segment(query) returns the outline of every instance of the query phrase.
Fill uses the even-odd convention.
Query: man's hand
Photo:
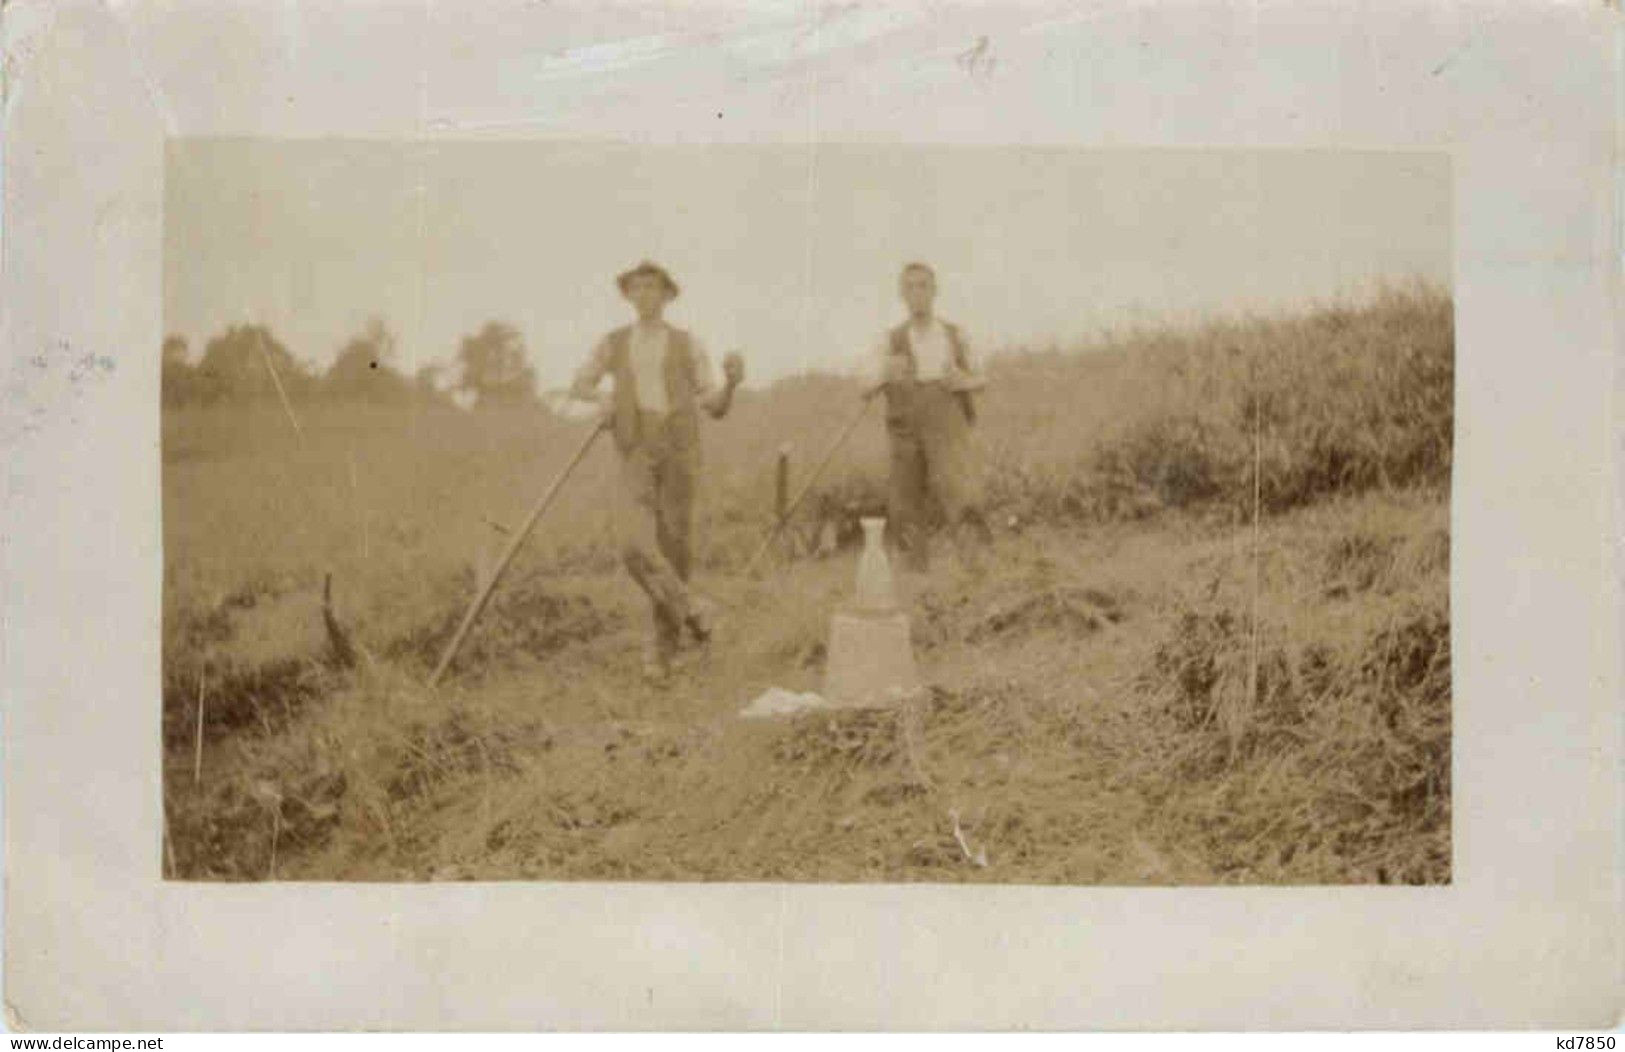
[[[986,385],[986,379],[983,375],[971,373],[957,367],[951,367],[945,375],[946,386],[951,390],[957,392],[974,392],[983,389]]]
[[[713,388],[703,401],[702,406],[713,419],[720,419],[727,414],[731,406],[735,390],[743,382],[745,370],[742,356],[737,352],[730,352],[723,360],[724,385],[719,389]]]

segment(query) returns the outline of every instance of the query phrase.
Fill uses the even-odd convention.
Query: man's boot
[[[644,681],[652,686],[663,687],[668,685],[671,677],[671,659],[657,643],[651,643],[646,646],[643,658],[642,673]]]
[[[715,626],[715,615],[712,602],[699,596],[693,596],[690,600],[689,611],[684,623],[697,645],[704,646],[711,641]]]
[[[674,657],[680,643],[680,630],[673,620],[656,614],[654,632],[646,642],[643,657],[643,674],[645,681],[654,686],[664,686],[668,684],[671,676]]]

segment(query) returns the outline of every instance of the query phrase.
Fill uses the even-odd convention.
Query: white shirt
[[[663,324],[649,330],[635,324],[630,329],[628,344],[628,364],[635,384],[637,401],[641,409],[664,414],[670,410],[665,375],[665,357],[669,340],[669,329]],[[607,337],[598,344],[572,385],[575,398],[590,399],[610,366],[610,341]],[[709,356],[704,345],[691,332],[689,339],[695,374],[695,395],[698,400],[709,397],[714,387],[714,377]]]
[[[906,332],[916,365],[916,378],[922,382],[941,380],[954,369],[952,342],[944,325],[939,319],[933,318],[922,330],[909,321]],[[886,364],[891,352],[891,337],[888,329],[880,337],[863,363],[861,374],[867,386],[877,385],[884,381]],[[975,362],[969,342],[961,327],[960,338],[965,351],[969,371],[975,372]]]
[[[664,364],[669,332],[663,325],[649,331],[635,324],[629,334],[628,363],[634,379],[638,403],[644,410],[664,414],[668,409]]]

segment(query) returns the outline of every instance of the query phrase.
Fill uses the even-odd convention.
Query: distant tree
[[[184,336],[170,335],[163,340],[161,363],[161,404],[168,407],[178,407],[198,401],[198,382],[197,371],[188,360],[188,344]]]
[[[460,374],[455,387],[458,392],[466,393],[475,408],[536,405],[538,401],[534,369],[528,363],[523,339],[517,328],[502,322],[493,321],[487,323],[479,332],[462,340],[457,355]]]
[[[251,401],[277,398],[276,385],[278,380],[291,400],[307,396],[316,382],[308,366],[297,360],[264,325],[234,325],[209,340],[197,368],[199,395],[204,402]]]
[[[432,362],[420,367],[413,375],[412,384],[415,397],[421,403],[454,406],[446,375],[449,367],[444,363]]]
[[[323,394],[333,399],[381,403],[405,401],[412,392],[412,385],[393,365],[397,347],[396,339],[382,319],[372,318],[363,331],[349,340],[323,375],[321,382]]]
[[[431,362],[420,367],[415,373],[413,379],[414,387],[421,392],[440,392],[444,386],[444,375],[447,367],[442,363]]]

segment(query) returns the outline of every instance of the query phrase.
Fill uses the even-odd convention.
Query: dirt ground
[[[278,403],[167,408],[164,420],[164,869],[171,878],[209,880],[623,879],[1144,883],[1439,883],[1451,878],[1449,519],[1454,352],[1450,298],[1425,288],[1303,313],[1123,335],[1097,347],[1014,350],[995,357],[976,433],[986,459],[993,546],[945,557],[905,595],[916,652],[930,689],[902,708],[743,721],[737,712],[767,688],[819,689],[831,612],[852,593],[856,516],[884,506],[884,432],[877,420],[856,431],[797,518],[798,554],[757,577],[743,573],[772,508],[774,449],[791,446],[797,481],[857,399],[851,383],[814,374],[743,392],[726,420],[706,426],[696,582],[722,609],[718,637],[659,692],[639,679],[645,602],[618,566],[606,511],[614,454],[595,449],[511,568],[448,678],[432,693],[422,685],[509,530],[581,440],[581,426],[536,408],[484,412],[349,403],[302,405],[299,435]],[[352,668],[335,659],[321,614],[324,581],[361,655]]]
[[[666,690],[639,680],[642,598],[617,575],[512,581],[460,668],[437,692],[420,687],[427,653],[378,656],[272,732],[211,744],[200,785],[215,837],[189,837],[183,872],[257,878],[393,880],[511,879],[996,881],[1029,883],[1436,882],[1449,877],[1447,517],[1441,502],[1374,498],[1297,515],[1260,532],[1256,604],[1250,531],[1180,520],[1158,526],[1000,536],[993,548],[943,559],[927,579],[904,578],[916,647],[929,690],[899,707],[746,721],[737,712],[765,688],[819,689],[829,613],[850,594],[854,553],[772,569],[759,581],[710,576],[700,584],[724,609],[716,642],[689,656]],[[316,618],[315,597],[303,596],[259,616]],[[172,749],[174,797],[186,798],[192,755]],[[1259,671],[1246,659],[1257,617]],[[495,640],[518,641],[497,659]]]

